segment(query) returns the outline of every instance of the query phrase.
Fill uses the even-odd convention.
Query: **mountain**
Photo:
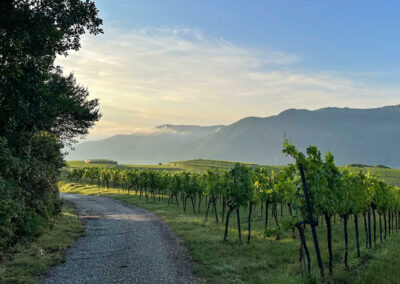
[[[177,125],[165,124],[146,131],[140,131],[134,134],[122,135],[117,135],[101,140],[84,142],[77,145],[74,150],[70,150],[67,159],[70,160],[83,160],[95,158],[103,158],[115,160],[121,163],[152,164],[160,162],[169,162],[173,156],[172,154],[178,152],[180,148],[200,138],[217,131],[222,127],[221,125],[211,126]]]
[[[108,158],[124,162],[138,162],[142,159],[147,162],[162,162],[188,159],[203,158],[249,162],[263,164],[284,164],[289,161],[282,152],[282,143],[285,137],[289,138],[302,152],[310,145],[316,145],[322,152],[333,151],[337,164],[342,165],[350,163],[375,164],[381,164],[393,167],[400,167],[400,105],[369,109],[333,108],[325,108],[313,111],[302,109],[291,109],[284,111],[277,115],[263,118],[257,117],[247,117],[227,126],[217,126],[207,127],[166,125],[155,128],[164,134],[158,136],[146,135],[140,136],[134,135],[116,136],[96,142],[87,142],[77,146],[77,152],[70,155],[74,159],[97,158]]]

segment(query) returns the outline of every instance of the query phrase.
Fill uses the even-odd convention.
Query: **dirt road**
[[[194,283],[195,279],[192,273],[191,261],[180,245],[178,240],[165,223],[153,214],[141,208],[125,205],[117,201],[103,197],[68,194],[62,194],[63,198],[74,203],[78,210],[80,218],[84,221],[86,229],[86,235],[78,239],[73,246],[66,253],[67,261],[51,270],[39,283],[43,284],[48,283]]]

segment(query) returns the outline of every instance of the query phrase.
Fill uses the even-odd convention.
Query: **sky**
[[[63,67],[65,73],[73,72],[79,83],[88,88],[91,98],[99,98],[103,117],[90,132],[88,139],[99,139],[117,134],[126,134],[144,131],[161,124],[189,124],[202,125],[229,124],[248,116],[268,117],[289,108],[317,109],[330,106],[364,108],[400,104],[400,36],[399,2],[393,1],[281,1],[204,0],[200,1],[154,0],[96,0],[96,5],[104,22],[104,35],[83,35],[81,49],[77,52],[71,52],[67,58],[58,57],[56,63]]]

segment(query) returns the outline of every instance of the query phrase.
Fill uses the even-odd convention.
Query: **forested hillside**
[[[264,118],[251,117],[243,119],[222,129],[216,133],[198,141],[193,145],[189,145],[181,151],[184,156],[192,155],[196,157],[253,162],[263,164],[284,164],[289,162],[281,152],[281,145],[284,135],[303,150],[310,145],[317,145],[323,152],[332,151],[336,153],[336,164],[343,165],[355,162],[367,164],[382,164],[394,167],[400,167],[400,150],[397,142],[400,138],[400,130],[398,126],[400,122],[400,106],[389,106],[384,108],[366,109],[336,108],[325,108],[314,111],[291,109],[283,112],[278,115]]]
[[[281,145],[285,137],[298,145],[302,151],[309,145],[316,145],[323,151],[332,151],[337,153],[336,160],[339,165],[344,165],[350,163],[381,164],[393,167],[400,167],[400,151],[397,143],[400,139],[400,106],[389,106],[387,107],[370,109],[326,108],[313,111],[294,109],[286,110],[278,115],[263,118],[257,117],[248,117],[227,126],[220,126],[207,129],[210,131],[188,131],[188,126],[176,126],[168,125],[163,127],[174,131],[148,134],[118,135],[99,141],[84,142],[78,145],[75,151],[71,151],[67,159],[76,160],[95,158],[107,158],[116,160],[122,163],[153,163],[202,158],[237,161],[264,164],[285,164],[289,161],[281,152]]]

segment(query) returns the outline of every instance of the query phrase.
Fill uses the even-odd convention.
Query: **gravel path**
[[[78,239],[66,253],[67,261],[49,271],[38,284],[53,283],[192,283],[196,282],[192,272],[191,262],[184,250],[179,244],[179,240],[164,222],[159,218],[145,209],[123,204],[110,198],[69,194],[61,194],[63,198],[74,203],[78,211],[80,217],[84,222],[87,235]]]

